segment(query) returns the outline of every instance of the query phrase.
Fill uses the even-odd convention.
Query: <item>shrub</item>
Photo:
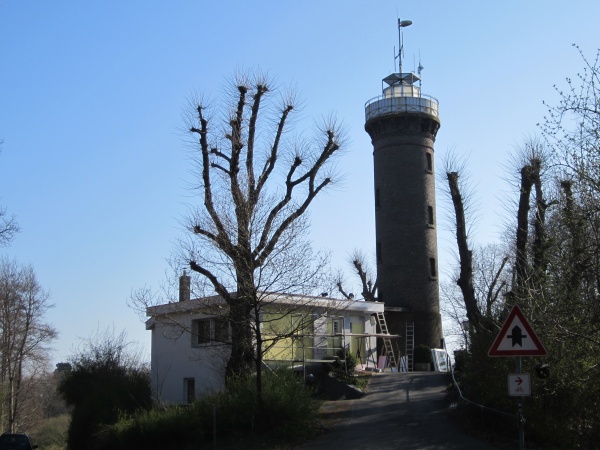
[[[415,348],[414,355],[414,362],[422,364],[430,364],[433,362],[432,359],[431,349],[427,345],[421,344]]]
[[[63,450],[66,446],[68,428],[69,428],[70,417],[67,413],[59,416],[49,418],[45,420],[31,432],[32,439],[41,449],[50,450]]]
[[[176,406],[159,408],[122,417],[117,424],[105,428],[100,435],[95,449],[100,450],[150,450],[154,449],[167,450],[185,450],[189,448],[212,448],[213,438],[213,430],[216,424],[218,446],[227,445],[250,447],[253,441],[260,447],[263,440],[288,441],[299,440],[314,433],[317,422],[319,402],[314,399],[310,390],[304,387],[296,375],[290,370],[281,370],[274,373],[264,374],[262,410],[258,405],[254,379],[238,380],[229,381],[226,391],[213,393],[200,399],[189,407]]]
[[[338,359],[334,364],[334,370],[347,373],[345,374],[353,374],[355,368],[358,363],[358,359],[347,349],[339,349],[336,355]]]
[[[154,449],[174,450],[185,449],[187,445],[197,447],[202,444],[203,434],[201,418],[190,407],[176,406],[165,408],[159,408],[129,416],[124,416],[114,425],[105,428],[99,435],[99,441],[96,445],[96,449],[143,449],[147,450]]]
[[[74,357],[71,363],[72,369],[60,382],[59,391],[68,405],[73,407],[68,434],[68,450],[92,449],[94,437],[104,426],[116,423],[121,413],[132,413],[137,410],[150,408],[151,402],[150,376],[147,368],[128,352],[128,344],[124,333],[116,337],[106,333],[89,340],[84,351]]]

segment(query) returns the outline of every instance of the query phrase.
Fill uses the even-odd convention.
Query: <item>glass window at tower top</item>
[[[408,84],[396,84],[388,87],[383,90],[383,95],[385,98],[398,97],[421,97],[420,89],[416,86]]]

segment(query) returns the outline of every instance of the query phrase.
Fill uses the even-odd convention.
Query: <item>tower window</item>
[[[426,159],[427,167],[427,171],[432,172],[433,170],[433,165],[432,154],[430,153],[426,153]]]
[[[380,192],[379,188],[376,188],[375,193],[375,207],[378,208],[380,207]]]
[[[382,243],[378,242],[376,244],[376,258],[378,262],[381,262],[382,258],[381,251],[381,244]]]
[[[428,208],[428,224],[432,226],[434,225],[434,212],[433,207],[429,205]]]
[[[430,276],[434,278],[437,277],[436,265],[436,261],[435,258],[431,258],[429,259],[430,265]]]

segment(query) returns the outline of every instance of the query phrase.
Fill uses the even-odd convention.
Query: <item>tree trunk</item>
[[[541,283],[547,268],[547,257],[546,253],[547,247],[546,228],[545,224],[546,211],[549,205],[545,201],[543,197],[543,188],[540,174],[541,168],[541,160],[535,158],[532,162],[532,176],[534,184],[536,196],[536,211],[534,223],[534,231],[535,233],[533,245],[533,268],[535,279],[535,284],[538,285]]]
[[[263,344],[262,333],[260,328],[261,326],[260,309],[257,303],[254,310],[255,318],[256,354],[255,362],[256,374],[256,391],[259,415],[263,413],[264,405],[262,376],[263,370],[262,371],[263,358]]]
[[[467,316],[471,324],[476,327],[481,325],[481,313],[478,306],[475,294],[473,278],[472,251],[469,249],[466,228],[464,205],[458,183],[459,174],[456,172],[448,172],[447,177],[451,196],[455,212],[456,224],[456,236],[459,253],[460,263],[460,273],[457,284],[460,288],[463,295]]]
[[[528,278],[527,249],[530,201],[531,191],[534,179],[534,170],[532,166],[528,165],[521,169],[521,180],[520,195],[517,216],[516,251],[516,261],[515,265],[516,279],[516,293],[518,297],[523,291]]]
[[[229,302],[229,318],[231,329],[231,355],[227,363],[226,370],[226,380],[238,378],[245,379],[251,374],[254,360],[254,349],[250,324],[252,308],[248,297],[238,297]]]

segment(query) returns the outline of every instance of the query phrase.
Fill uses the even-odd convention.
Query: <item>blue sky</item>
[[[131,290],[146,285],[159,287],[188,205],[196,200],[189,189],[190,151],[183,128],[182,112],[194,91],[219,94],[225,80],[237,69],[261,67],[283,83],[296,85],[305,104],[303,125],[309,133],[312,120],[333,113],[344,122],[351,142],[338,165],[345,181],[318,200],[311,211],[314,247],[332,250],[334,265],[345,267],[345,258],[356,247],[372,253],[374,245],[372,148],[364,127],[364,102],[381,93],[381,79],[394,71],[393,51],[397,43],[396,17],[414,21],[405,33],[405,69],[412,70],[420,55],[423,66],[423,92],[439,99],[442,125],[436,143],[437,161],[451,149],[466,156],[481,210],[476,236],[481,243],[498,240],[503,211],[501,198],[507,190],[505,168],[510,152],[536,130],[546,110],[541,101],[558,102],[553,88],[582,69],[582,61],[572,44],[576,42],[591,59],[598,47],[599,2],[538,0],[414,2],[384,1],[190,1],[62,1],[4,0],[0,2],[0,139],[4,140],[0,162],[0,203],[17,216],[22,229],[12,246],[0,252],[33,266],[56,306],[47,317],[61,331],[52,360],[65,360],[79,341],[100,328],[126,329],[130,338],[149,348],[149,334],[126,302]],[[441,272],[450,270],[453,244],[442,223],[439,238]]]

